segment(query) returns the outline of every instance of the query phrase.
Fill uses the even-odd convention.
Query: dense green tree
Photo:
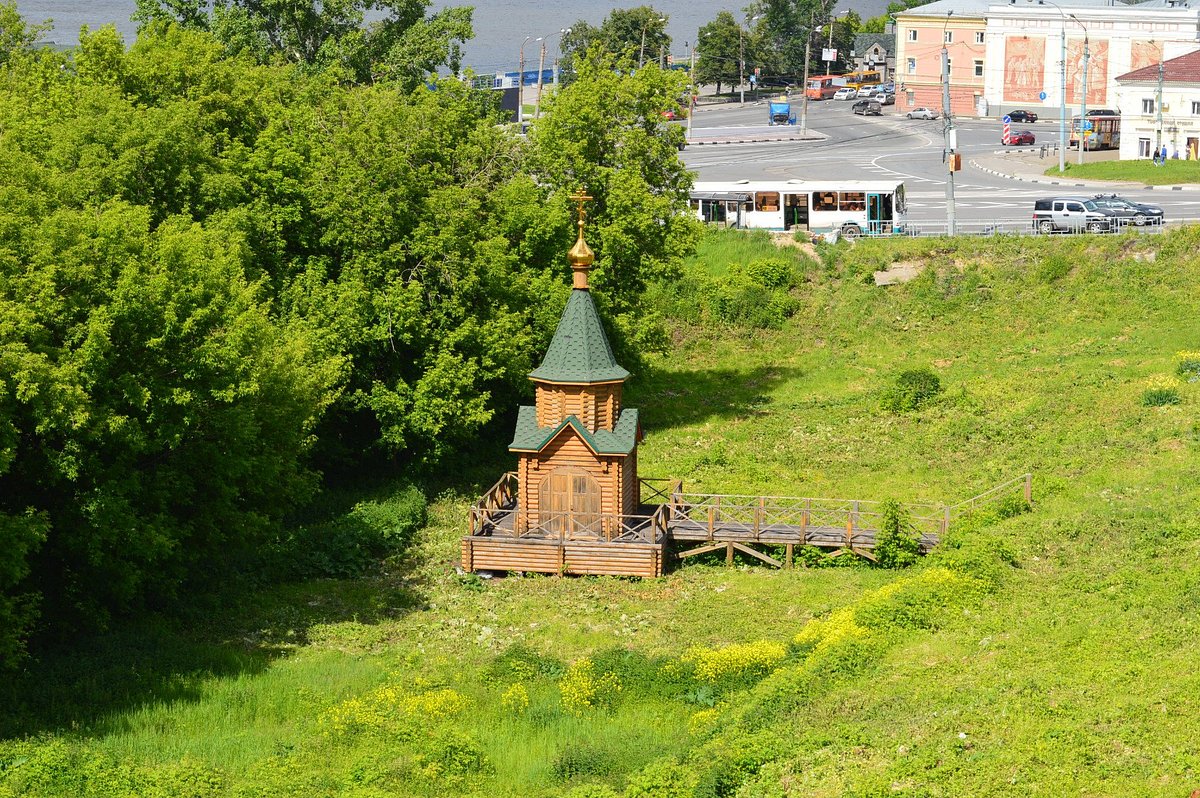
[[[741,41],[739,35],[739,23],[731,12],[721,10],[715,19],[700,28],[697,44],[695,79],[699,85],[715,85],[719,94],[723,85],[736,85],[739,79],[739,58]]]
[[[597,29],[581,19],[572,25],[569,33],[563,35],[561,46],[563,71],[574,77],[576,60],[582,60],[591,49],[596,46],[613,58],[616,68],[632,70],[646,63],[664,64],[666,54],[670,52],[671,39],[666,32],[668,16],[650,6],[639,6],[625,9],[613,9]]]
[[[810,59],[815,62],[820,57],[820,48],[825,41],[820,32],[831,16],[836,0],[757,0],[747,8],[751,14],[758,17],[755,24],[756,39],[760,44],[759,56],[773,74],[797,78],[803,75],[806,42],[810,44]]]
[[[411,85],[443,67],[457,72],[461,63],[461,44],[473,36],[470,8],[448,8],[427,16],[428,0],[180,0],[137,0],[136,18],[146,27],[177,23],[188,28],[210,30],[232,53],[246,52],[263,64],[275,59],[331,71],[343,81],[364,83],[382,79],[402,80]],[[375,11],[378,18],[366,25],[366,11]]]
[[[676,155],[684,134],[680,127],[664,122],[663,111],[675,108],[686,89],[686,75],[649,66],[629,76],[615,69],[614,57],[595,47],[580,64],[579,81],[556,94],[545,118],[533,126],[534,167],[544,183],[567,190],[582,186],[595,197],[588,237],[597,254],[593,280],[603,301],[609,304],[619,329],[642,347],[651,346],[657,330],[640,301],[648,279],[673,276],[683,255],[690,251],[698,234],[698,222],[686,211],[691,177]]]

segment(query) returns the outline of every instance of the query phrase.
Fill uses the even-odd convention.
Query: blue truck
[[[796,118],[795,114],[791,112],[790,103],[787,99],[769,101],[769,114],[768,112],[769,125],[796,125]]]

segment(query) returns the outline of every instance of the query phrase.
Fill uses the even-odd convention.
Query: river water
[[[551,35],[581,19],[598,26],[612,9],[649,4],[668,17],[667,33],[672,37],[674,54],[682,56],[686,51],[685,43],[694,41],[698,28],[710,21],[722,10],[729,10],[737,16],[743,15],[740,0],[647,0],[618,3],[593,2],[585,0],[476,0],[474,17],[475,38],[466,44],[466,63],[481,73],[516,69],[521,42],[526,38]],[[135,9],[135,0],[17,0],[18,8],[29,22],[39,22],[48,18],[54,20],[54,32],[46,37],[61,44],[76,44],[81,26],[97,27],[114,23],[129,44],[135,38],[136,26],[129,20]],[[887,0],[862,0],[852,6],[843,0],[837,4],[840,10],[852,7],[865,17],[881,14]],[[535,68],[539,46],[531,40],[525,49],[527,68]],[[434,0],[433,8],[472,4],[467,0]],[[554,59],[556,38],[549,40],[548,61]]]

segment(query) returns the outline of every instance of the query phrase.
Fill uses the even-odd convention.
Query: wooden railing
[[[470,517],[470,535],[480,534],[489,525],[493,525],[498,517],[515,509],[517,501],[518,481],[516,472],[506,472],[500,478],[471,508]]]
[[[1026,504],[1032,506],[1032,473],[1026,473],[994,487],[987,491],[946,508],[946,519],[947,527],[953,516],[964,515],[1013,494],[1018,487],[1022,490],[1022,494]]]
[[[883,503],[875,501],[813,498],[763,497],[735,495],[681,493],[676,498],[674,517],[706,528],[711,536],[719,529],[726,533],[735,532],[747,540],[777,540],[782,536],[798,535],[798,542],[806,542],[812,533],[827,538],[831,530],[843,531],[848,546],[866,539],[872,540],[881,525]],[[919,534],[924,545],[933,546],[943,530],[944,513],[942,505],[912,503],[903,505],[913,531]]]
[[[660,504],[652,513],[643,515],[627,515],[567,512],[542,512],[534,523],[524,509],[516,511],[511,528],[504,532],[520,539],[532,538],[567,541],[635,542],[660,543],[667,534],[671,511],[671,504]]]

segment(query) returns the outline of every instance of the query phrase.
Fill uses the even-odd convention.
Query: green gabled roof
[[[530,374],[531,379],[560,383],[598,383],[625,380],[630,374],[616,362],[589,290],[573,289],[568,302],[542,364]]]
[[[596,454],[629,454],[636,447],[638,431],[638,411],[629,407],[622,410],[612,431],[600,430],[593,433],[575,416],[571,415],[558,425],[543,427],[537,425],[536,406],[520,406],[514,437],[509,449],[519,451],[540,451],[565,427],[570,426]]]

